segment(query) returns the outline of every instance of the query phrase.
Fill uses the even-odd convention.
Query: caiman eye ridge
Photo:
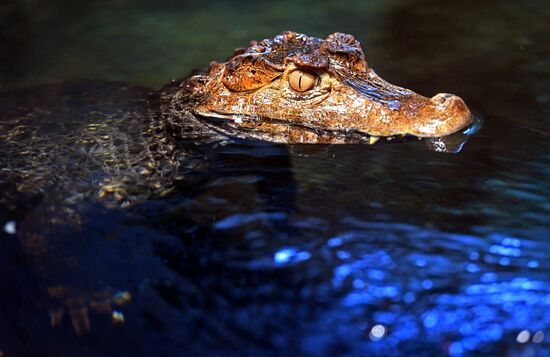
[[[313,73],[300,70],[294,70],[289,74],[288,79],[289,84],[291,88],[295,91],[300,92],[304,92],[309,90],[313,88],[317,81],[317,76]]]

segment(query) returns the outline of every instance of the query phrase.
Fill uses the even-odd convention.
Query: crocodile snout
[[[472,114],[462,99],[455,95],[447,93],[438,93],[427,101],[425,106],[421,108],[417,116],[412,134],[422,137],[434,137],[450,135],[470,125],[473,121]]]

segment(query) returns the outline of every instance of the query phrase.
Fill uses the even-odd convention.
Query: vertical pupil
[[[296,71],[291,72],[288,78],[288,82],[291,88],[296,91],[300,92],[304,92],[314,87],[316,78],[314,74],[307,72],[303,72],[299,70],[294,70]]]

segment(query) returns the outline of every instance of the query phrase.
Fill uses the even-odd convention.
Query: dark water
[[[122,80],[154,87],[230,54],[233,48],[289,28],[320,37],[335,31],[352,33],[363,43],[369,64],[384,78],[427,95],[448,91],[459,95],[484,118],[484,128],[456,155],[431,152],[420,142],[368,146],[281,146],[253,143],[203,149],[203,169],[190,176],[170,197],[154,199],[126,210],[113,211],[90,204],[80,209],[87,222],[75,231],[72,252],[78,261],[71,279],[92,290],[110,289],[114,293],[130,292],[132,300],[114,308],[116,314],[90,311],[91,332],[78,337],[66,315],[58,327],[52,327],[40,277],[25,261],[8,223],[1,235],[0,350],[6,355],[334,355],[454,355],[550,356],[550,7],[545,1],[458,1],[395,1],[351,5],[337,2],[232,2],[164,1],[156,3],[118,1],[68,5],[61,2],[10,1],[0,4],[0,89],[5,90],[70,79]],[[1,213],[6,222],[16,219],[16,230],[27,221]],[[72,232],[51,232],[52,236],[70,236]]]

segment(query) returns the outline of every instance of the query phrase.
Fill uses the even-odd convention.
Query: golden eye
[[[295,70],[289,74],[288,79],[291,88],[298,92],[303,92],[312,89],[315,85],[317,81],[316,75],[309,72],[299,70]]]

